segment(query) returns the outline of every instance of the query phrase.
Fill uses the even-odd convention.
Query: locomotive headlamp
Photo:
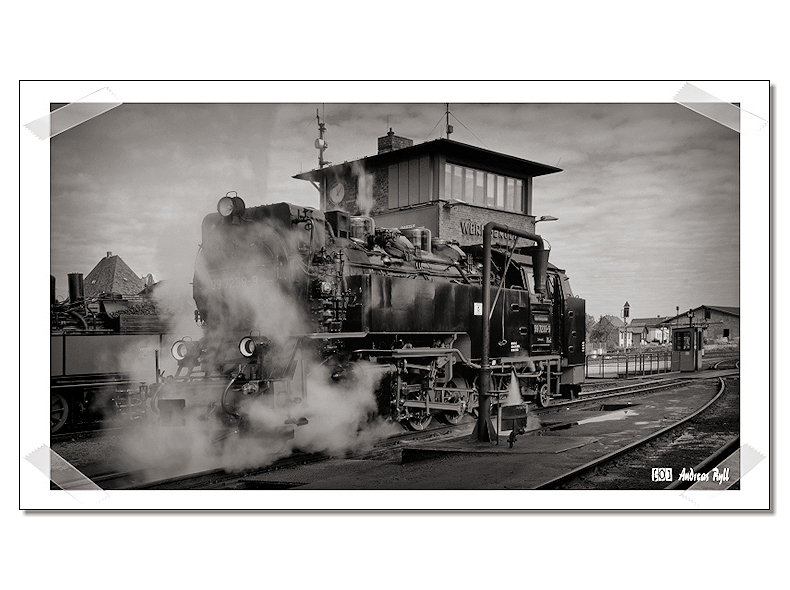
[[[222,197],[218,203],[217,209],[220,214],[224,217],[230,216],[232,214],[234,207],[233,199],[229,197]]]
[[[228,217],[232,215],[239,216],[243,214],[246,208],[244,201],[237,196],[229,196],[232,194],[229,192],[226,196],[221,198],[218,203],[217,208],[218,212],[224,217]],[[236,195],[235,191],[231,191],[235,195]]]
[[[175,360],[180,361],[187,357],[190,353],[192,343],[184,340],[179,340],[172,345],[171,349],[171,353]]]
[[[265,337],[261,336],[257,330],[252,331],[250,336],[245,336],[239,343],[239,351],[244,357],[249,358],[258,353],[267,350],[270,345],[270,341]]]
[[[239,344],[239,348],[240,352],[243,356],[247,358],[252,357],[255,353],[256,348],[256,344],[252,337],[247,336],[242,339]]]

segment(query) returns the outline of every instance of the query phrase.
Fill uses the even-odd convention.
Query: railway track
[[[637,476],[639,489],[644,489],[644,470],[652,466],[663,467],[669,462],[683,462],[684,458],[669,459],[671,447],[679,440],[683,440],[683,449],[694,448],[698,440],[704,440],[701,446],[709,446],[723,436],[728,439],[726,445],[715,447],[713,451],[709,451],[704,461],[686,464],[693,472],[700,473],[722,457],[731,454],[738,433],[726,432],[714,439],[708,429],[695,426],[695,424],[705,425],[706,415],[719,404],[724,412],[735,413],[735,418],[729,420],[737,424],[738,393],[734,392],[728,403],[722,403],[723,399],[728,392],[728,383],[724,377],[719,377],[719,389],[715,397],[695,412],[674,423],[643,438],[578,467],[535,487],[534,489],[599,489],[597,480],[606,480],[606,489],[628,489],[628,479],[633,477],[632,470],[641,470]],[[656,489],[665,489],[666,483],[656,483]],[[683,489],[682,485],[677,484],[671,489]],[[616,482],[619,478],[623,483],[621,488]],[[664,461],[664,463],[651,463],[651,460]]]
[[[82,440],[94,438],[127,431],[134,428],[139,427],[139,424],[125,424],[121,426],[110,426],[99,423],[95,423],[78,430],[65,430],[54,434],[50,434],[50,443],[53,444],[75,440]]]
[[[222,468],[213,469],[150,481],[145,481],[145,470],[136,471],[111,473],[92,480],[105,490],[160,490],[219,489],[250,489],[246,481],[249,477],[301,465],[316,463],[338,457],[324,452],[308,453],[298,451],[291,455],[279,459],[268,465],[241,471],[228,471]],[[469,422],[463,422],[456,425],[447,425],[414,432],[405,432],[391,436],[377,443],[371,448],[359,452],[344,454],[343,458],[370,459],[381,459],[400,452],[404,448],[429,439],[437,440],[457,436],[465,430],[471,431],[473,424]],[[272,489],[294,486],[273,482],[266,482],[272,484]],[[255,483],[256,489],[262,489],[264,484]]]
[[[740,449],[740,436],[736,435],[699,463],[692,468],[692,473],[704,474],[708,473],[734,454]],[[677,479],[665,488],[668,490],[687,490],[693,486],[694,481],[690,479],[685,480]],[[737,483],[727,488],[737,489]]]
[[[253,484],[257,490],[270,485],[272,490],[294,486],[293,482],[249,482],[249,477],[296,466],[323,461],[338,457],[323,453],[296,453],[259,468],[229,472],[224,469],[214,469],[146,482],[144,471],[109,473],[93,480],[105,490],[128,490],[247,489]],[[429,441],[436,442],[471,434],[475,422],[471,417],[455,425],[443,425],[419,431],[406,431],[379,441],[370,448],[342,457],[350,459],[384,459],[398,458],[404,449]],[[540,408],[530,403],[529,413],[538,416],[543,416],[572,407],[579,409],[600,405],[602,401],[629,399],[664,389],[682,386],[687,380],[676,378],[636,382],[603,389],[582,395],[579,399],[559,401],[546,408]],[[543,428],[548,429],[562,428],[555,424]]]
[[[739,359],[724,359],[716,362],[708,369],[713,370],[735,369],[739,369]],[[732,367],[727,367],[724,365],[732,365]]]

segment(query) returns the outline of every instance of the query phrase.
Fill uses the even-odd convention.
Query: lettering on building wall
[[[462,235],[477,236],[483,236],[483,232],[485,225],[484,223],[479,223],[468,220],[461,220],[460,222]],[[492,230],[492,239],[512,240],[516,240],[518,237],[496,230]]]

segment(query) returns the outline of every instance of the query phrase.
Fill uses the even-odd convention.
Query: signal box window
[[[525,192],[525,184],[523,180],[499,175],[453,164],[447,163],[445,167],[445,188],[444,195],[446,200],[455,200],[471,204],[520,213],[527,212],[527,196]]]

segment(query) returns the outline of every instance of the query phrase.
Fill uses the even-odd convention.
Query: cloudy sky
[[[454,140],[562,168],[562,172],[534,179],[534,215],[555,215],[560,221],[541,223],[537,229],[552,245],[551,261],[568,271],[575,293],[585,298],[590,315],[619,314],[626,299],[631,304],[631,317],[667,315],[701,305],[739,306],[739,133],[669,100],[662,104],[550,104],[450,102]],[[316,109],[326,121],[329,146],[324,158],[336,163],[375,154],[377,138],[389,129],[418,143],[442,136],[445,107],[443,103],[301,103],[200,104],[126,103],[50,139],[51,167],[50,264],[61,298],[67,294],[66,274],[72,272],[88,273],[108,251],[120,255],[137,274],[181,282],[188,288],[203,215],[215,211],[217,199],[234,189],[249,206],[284,201],[317,207],[318,192],[308,183],[291,176],[318,166]]]

